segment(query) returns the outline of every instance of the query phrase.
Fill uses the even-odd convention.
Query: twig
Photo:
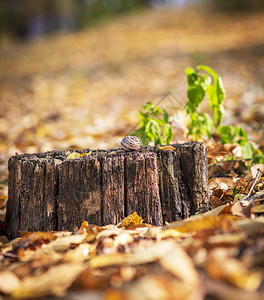
[[[249,197],[247,201],[249,202],[249,205],[255,204],[253,203],[257,200],[264,200],[264,194],[256,194],[256,195]],[[243,201],[245,198],[242,200]]]
[[[255,186],[258,179],[259,174],[260,172],[260,168],[258,168],[257,171],[257,173],[254,181],[248,193],[244,199],[243,197],[243,200],[241,201],[243,201],[250,197],[250,195]],[[254,198],[253,202],[253,204],[255,200]]]

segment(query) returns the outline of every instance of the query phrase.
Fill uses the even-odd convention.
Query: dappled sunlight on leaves
[[[21,237],[9,242],[5,236],[5,208],[7,200],[7,159],[17,152],[42,152],[57,149],[69,149],[67,158],[80,160],[92,154],[92,149],[116,148],[123,137],[136,130],[139,119],[138,114],[140,107],[149,101],[156,105],[166,95],[159,105],[171,115],[175,143],[187,141],[188,122],[184,108],[187,99],[185,67],[205,63],[217,70],[223,79],[227,93],[226,109],[223,118],[225,124],[244,124],[250,140],[257,148],[264,150],[263,131],[263,71],[260,67],[263,63],[264,24],[262,11],[232,16],[214,12],[199,6],[177,10],[149,10],[112,20],[106,25],[71,34],[54,36],[24,45],[11,43],[0,48],[0,98],[2,110],[0,116],[0,296],[19,298],[40,298],[44,296],[65,296],[73,291],[93,291],[95,296],[109,300],[124,299],[182,299],[190,300],[215,299],[262,299],[264,290],[264,196],[263,162],[256,165],[242,157],[242,147],[238,144],[220,144],[220,137],[213,132],[213,139],[207,142],[209,167],[210,211],[159,227],[148,224],[135,212],[125,218],[117,225],[98,226],[84,221],[76,232],[21,232]],[[174,151],[174,146],[159,147],[164,151]],[[89,148],[86,153],[71,152]],[[261,172],[255,183],[258,168]],[[117,153],[114,149],[109,154]],[[203,110],[208,113],[206,105]]]
[[[135,295],[141,294],[143,299],[156,299],[153,293],[147,289],[153,287],[165,299],[171,299],[171,295],[179,296],[183,299],[203,299],[207,292],[207,288],[203,287],[204,276],[215,282],[232,285],[236,289],[258,294],[262,292],[261,283],[263,279],[263,252],[261,246],[263,242],[264,225],[263,216],[252,219],[244,215],[237,216],[232,205],[228,204],[199,215],[161,227],[152,226],[129,229],[112,225],[101,227],[84,222],[77,232],[46,232],[24,233],[22,237],[0,246],[0,258],[2,266],[0,274],[1,282],[7,281],[7,284],[0,284],[0,291],[4,294],[17,298],[31,298],[51,295],[62,296],[70,290],[95,290],[99,293],[103,292],[107,300],[116,295],[125,299],[134,299]],[[131,223],[131,216],[135,216],[142,221],[142,219],[135,213],[123,220],[123,224]]]

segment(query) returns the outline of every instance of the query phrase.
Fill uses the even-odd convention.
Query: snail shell
[[[127,151],[135,150],[139,150],[140,148],[140,143],[139,139],[135,136],[127,136],[123,138],[121,142],[121,148]]]

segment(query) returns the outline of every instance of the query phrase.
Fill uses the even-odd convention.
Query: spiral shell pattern
[[[121,142],[121,148],[124,150],[128,151],[135,150],[139,150],[140,148],[140,143],[139,139],[135,136],[127,136],[123,138]]]

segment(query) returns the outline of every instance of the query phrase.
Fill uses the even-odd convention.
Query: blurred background
[[[184,111],[184,104],[187,100],[186,93],[187,86],[185,68],[205,64],[213,68],[222,76],[227,93],[225,120],[226,124],[243,124],[253,141],[257,143],[263,140],[264,96],[264,0],[212,0],[208,1],[180,0],[27,0],[0,0],[0,15],[0,180],[4,181],[7,177],[7,159],[17,152],[40,152],[57,149],[91,149],[115,147],[123,136],[129,134],[139,121],[138,112],[142,105],[149,101],[156,103],[170,111],[175,118],[175,143],[184,140],[184,126],[189,126]]]

